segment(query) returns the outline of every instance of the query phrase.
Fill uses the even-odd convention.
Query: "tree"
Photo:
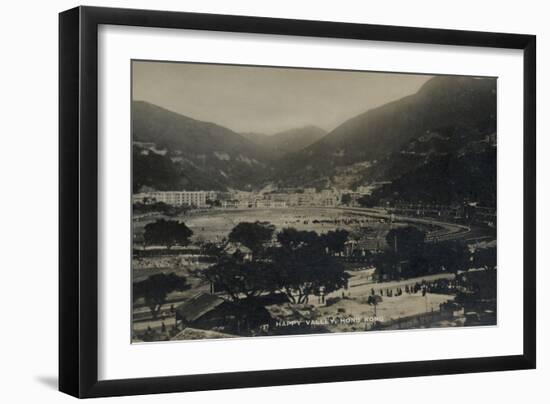
[[[456,301],[463,304],[468,303],[482,302],[489,303],[490,300],[496,305],[497,289],[497,267],[465,273],[458,277],[457,277],[460,288],[459,292],[457,294]]]
[[[378,276],[383,279],[397,279],[417,276],[427,273],[428,266],[423,255],[424,247],[425,233],[414,226],[409,226],[392,229],[386,234],[386,241],[389,247],[381,254],[377,255],[374,259]]]
[[[238,252],[231,254],[220,248],[208,248],[217,262],[206,268],[193,271],[196,275],[210,282],[216,292],[221,291],[232,301],[233,305],[232,315],[238,324],[236,332],[240,334],[245,330],[249,331],[257,325],[265,323],[265,308],[259,297],[263,294],[274,291],[275,282],[272,277],[274,272],[272,263],[264,259],[245,260],[243,255]]]
[[[189,210],[191,210],[191,207],[186,205],[176,206],[167,204],[163,202],[157,202],[153,200],[146,203],[138,202],[133,203],[133,213],[137,214],[153,212],[158,212],[163,214],[167,216],[181,216],[186,215]]]
[[[306,303],[310,295],[318,295],[322,292],[329,293],[347,285],[348,275],[341,264],[332,257],[328,251],[326,239],[314,232],[308,231],[300,231],[288,227],[277,234],[278,246],[263,247],[263,243],[255,245],[256,250],[262,247],[262,254],[255,254],[251,260],[245,260],[241,254],[227,254],[222,247],[213,245],[204,245],[204,251],[217,262],[207,268],[199,271],[199,275],[221,290],[235,302],[249,302],[260,295],[278,291],[286,294],[291,303]],[[331,249],[338,249],[342,242],[344,233],[332,232],[330,240]],[[243,238],[237,238],[239,242],[243,243]],[[264,232],[266,241],[268,232]]]
[[[217,199],[212,200],[208,198],[206,200],[206,204],[212,207],[221,207],[221,201]]]
[[[390,249],[392,249],[397,255],[406,259],[419,252],[422,248],[424,244],[426,233],[413,226],[409,226],[405,227],[401,227],[390,230],[386,236],[386,241]]]
[[[167,208],[163,211],[166,215],[171,217],[180,216],[184,216],[194,207],[187,205],[175,206],[171,205],[167,205]]]
[[[369,195],[362,195],[357,201],[360,205],[361,206],[367,208],[372,208],[376,206],[376,199]]]
[[[486,248],[477,248],[473,255],[473,265],[476,267],[480,267],[495,268],[497,264],[497,260],[496,247],[490,247]]]
[[[391,250],[387,250],[373,257],[374,264],[376,268],[376,274],[379,280],[387,280],[400,279],[402,267],[401,268],[400,257]]]
[[[198,275],[212,284],[217,289],[221,290],[232,300],[237,303],[244,299],[248,301],[259,296],[263,293],[273,291],[275,283],[272,278],[272,266],[269,262],[257,260],[253,261],[245,261],[240,254],[224,254],[217,257],[217,262],[205,269],[198,271]]]
[[[143,298],[146,306],[150,309],[153,319],[157,319],[159,313],[166,300],[168,294],[175,291],[183,291],[190,288],[185,277],[179,276],[174,273],[167,274],[159,273],[160,274],[155,274],[142,281],[136,282],[133,285],[133,300],[135,301],[140,298]]]
[[[283,248],[289,250],[293,250],[303,245],[309,245],[313,243],[318,240],[318,235],[313,231],[299,231],[294,228],[285,228],[277,234],[277,240]]]
[[[249,248],[255,254],[262,250],[265,243],[271,240],[276,227],[270,223],[257,221],[255,222],[242,222],[240,223],[232,229],[228,237],[230,242],[238,242]]]
[[[426,233],[412,226],[394,229],[389,231],[386,237],[388,248],[384,253],[376,256],[377,275],[390,279],[408,278],[437,273],[444,271],[455,273],[459,270],[467,269],[470,261],[470,253],[467,245],[462,241],[453,240],[434,243],[424,243]]]
[[[440,272],[443,270],[454,273],[460,270],[466,270],[470,262],[470,253],[467,245],[462,241],[456,241],[452,240],[442,242],[425,244],[423,254],[429,267],[429,272],[434,273]]]
[[[311,294],[317,295],[330,293],[347,285],[349,276],[344,270],[343,266],[327,253],[326,240],[314,232],[300,231],[291,228],[282,230],[277,237],[281,247],[273,248],[269,250],[273,271],[270,278],[275,282],[277,289],[286,294],[291,303],[306,303]]]
[[[225,253],[224,250],[226,243],[224,242],[220,244],[215,243],[211,242],[207,242],[203,244],[200,246],[201,252],[205,256],[217,259],[221,258]]]
[[[351,203],[352,199],[350,194],[343,194],[341,199],[341,203],[345,205],[349,205]]]
[[[187,245],[191,241],[189,240],[193,233],[183,222],[162,219],[158,219],[156,222],[147,224],[145,227],[144,238],[147,245],[157,244],[164,245],[168,248],[172,247],[174,245]]]
[[[150,199],[147,203],[139,202],[133,202],[133,213],[136,214],[146,213],[153,212],[165,212],[170,206],[163,202],[157,202],[153,199]]]
[[[345,230],[336,230],[334,231],[330,231],[320,236],[321,243],[325,246],[329,253],[334,254],[343,251],[346,241],[348,240],[349,232]]]

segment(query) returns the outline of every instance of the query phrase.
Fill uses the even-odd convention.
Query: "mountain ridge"
[[[447,200],[440,194],[445,193],[453,198],[476,198],[489,199],[490,195],[478,183],[485,176],[489,182],[496,181],[496,144],[491,139],[496,138],[496,79],[453,76],[437,76],[427,81],[416,93],[359,114],[327,133],[313,125],[282,132],[269,136],[258,134],[239,134],[217,124],[195,120],[147,103],[139,102],[133,104],[135,152],[137,161],[150,159],[150,163],[134,165],[141,168],[142,185],[155,185],[167,189],[259,189],[266,185],[277,188],[307,187],[352,189],[365,184],[391,181],[394,185],[386,184],[374,193],[378,199],[396,198],[417,200],[429,196],[410,187],[425,184],[440,200]],[[157,151],[145,150],[139,143],[154,142]],[[455,192],[447,184],[459,184],[467,191]],[[156,167],[157,178],[150,178],[149,167]],[[472,176],[476,184],[470,184],[459,176]],[[487,190],[497,189],[490,183]],[[166,148],[166,155],[159,155]],[[147,159],[144,154],[153,153]]]
[[[212,189],[223,190],[229,188],[253,188],[261,178],[262,173],[266,172],[270,157],[267,152],[239,134],[229,129],[214,123],[197,120],[144,101],[132,101],[132,124],[134,171],[134,192],[144,186],[163,189],[175,188],[180,189]],[[154,148],[146,146],[154,143]]]
[[[287,154],[299,151],[311,145],[325,136],[328,132],[314,125],[305,125],[268,135],[252,132],[242,133],[242,135],[268,151],[276,159],[280,158]]]
[[[389,153],[399,152],[411,139],[421,136],[428,131],[448,126],[471,128],[483,128],[484,133],[496,130],[496,81],[491,79],[480,79],[468,77],[444,76],[431,78],[416,93],[362,113],[344,122],[317,142],[294,154],[284,157],[274,169],[272,181],[283,186],[292,186],[299,183],[310,184],[321,178],[329,176],[342,167],[349,166],[356,163],[377,161]]]

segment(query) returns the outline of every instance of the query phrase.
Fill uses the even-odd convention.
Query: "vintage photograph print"
[[[496,203],[497,199],[497,78],[477,77],[133,60],[132,64],[132,216],[133,233],[132,270],[132,342],[145,342],[478,326],[497,325]]]

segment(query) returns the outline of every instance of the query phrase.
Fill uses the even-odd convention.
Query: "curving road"
[[[426,241],[431,242],[437,242],[463,238],[467,237],[472,229],[468,226],[436,220],[428,218],[419,218],[403,216],[388,213],[381,209],[371,208],[353,208],[339,207],[334,209],[358,213],[361,213],[367,216],[390,220],[403,223],[415,223],[440,227],[438,229],[428,233],[426,237]]]

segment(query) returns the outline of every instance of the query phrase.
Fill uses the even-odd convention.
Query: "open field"
[[[435,219],[398,216],[390,215],[379,209],[344,208],[302,207],[267,209],[237,209],[225,210],[217,209],[188,214],[170,219],[182,221],[194,232],[193,241],[218,241],[227,236],[233,227],[242,222],[266,221],[276,226],[277,230],[287,227],[293,227],[299,230],[315,231],[319,233],[325,233],[331,230],[344,229],[351,231],[358,230],[362,227],[368,227],[369,236],[373,239],[373,243],[383,246],[385,234],[390,228],[408,225],[414,225],[428,230],[427,241],[441,241],[460,238],[469,239],[485,238],[490,236],[490,231],[479,228],[472,228],[462,225],[440,221]],[[160,217],[153,217],[139,221],[133,221],[135,240],[141,239],[144,226]]]
[[[241,222],[265,221],[274,224],[278,231],[289,226],[301,230],[314,231],[318,233],[325,233],[336,228],[351,230],[368,224],[370,228],[374,228],[384,230],[389,229],[389,224],[381,223],[379,219],[329,208],[285,208],[283,209],[258,209],[214,211],[205,216],[190,217],[185,223],[195,232],[195,237],[209,240],[213,238],[228,234],[234,226]]]
[[[398,227],[406,224],[398,222],[390,223],[387,216],[374,216],[369,212],[356,211],[333,208],[321,208],[315,207],[297,208],[266,209],[212,210],[206,212],[192,213],[182,216],[169,218],[169,219],[183,221],[194,233],[192,238],[193,242],[206,241],[219,242],[230,233],[231,229],[241,222],[267,221],[271,223],[279,230],[288,227],[320,233],[325,233],[331,230],[340,229],[345,229],[351,232],[367,228],[372,243],[381,246],[385,245],[385,236],[391,227]],[[134,240],[141,240],[145,225],[162,216],[158,216],[134,222]]]
[[[285,303],[278,304],[270,308],[277,326],[269,331],[269,335],[299,334],[325,332],[344,332],[369,330],[377,323],[390,323],[394,320],[439,311],[440,305],[454,299],[454,295],[429,293],[424,296],[420,292],[396,294],[398,287],[402,290],[415,284],[445,279],[453,281],[455,274],[441,273],[405,280],[375,283],[371,275],[374,268],[346,263],[350,277],[347,289],[340,289],[325,296],[324,303],[318,296],[310,296],[309,301],[298,310],[307,318],[315,320],[316,324],[286,324],[286,319],[294,322],[296,309]],[[238,223],[259,221],[273,224],[277,231],[288,227],[321,233],[343,228],[380,248],[386,244],[385,237],[390,229],[402,226],[414,225],[428,232],[427,243],[453,239],[476,239],[489,236],[489,231],[427,218],[409,218],[390,215],[381,210],[348,208],[308,208],[255,209],[192,211],[183,216],[168,218],[184,222],[193,232],[192,243],[194,248],[202,241],[222,241]],[[193,259],[195,253],[183,254],[174,249],[173,253],[149,257],[134,258],[134,281],[144,279],[152,274],[161,272],[168,273],[173,272],[186,277],[191,285],[191,290],[170,293],[160,318],[153,321],[147,307],[140,303],[134,306],[134,332],[144,332],[148,327],[159,330],[164,322],[165,327],[171,327],[175,320],[174,313],[169,309],[172,305],[176,307],[199,292],[209,293],[209,285],[195,277],[191,270],[208,266]],[[134,221],[134,232],[140,237],[146,224],[154,221],[161,216],[153,216],[143,220]],[[378,295],[382,295],[382,299],[376,307],[367,302],[373,290]],[[434,326],[452,326],[462,325],[463,315],[454,324],[433,321]],[[136,241],[135,248],[141,248],[140,243]],[[388,296],[387,290],[392,290],[392,296]],[[142,260],[138,266],[136,260]]]

